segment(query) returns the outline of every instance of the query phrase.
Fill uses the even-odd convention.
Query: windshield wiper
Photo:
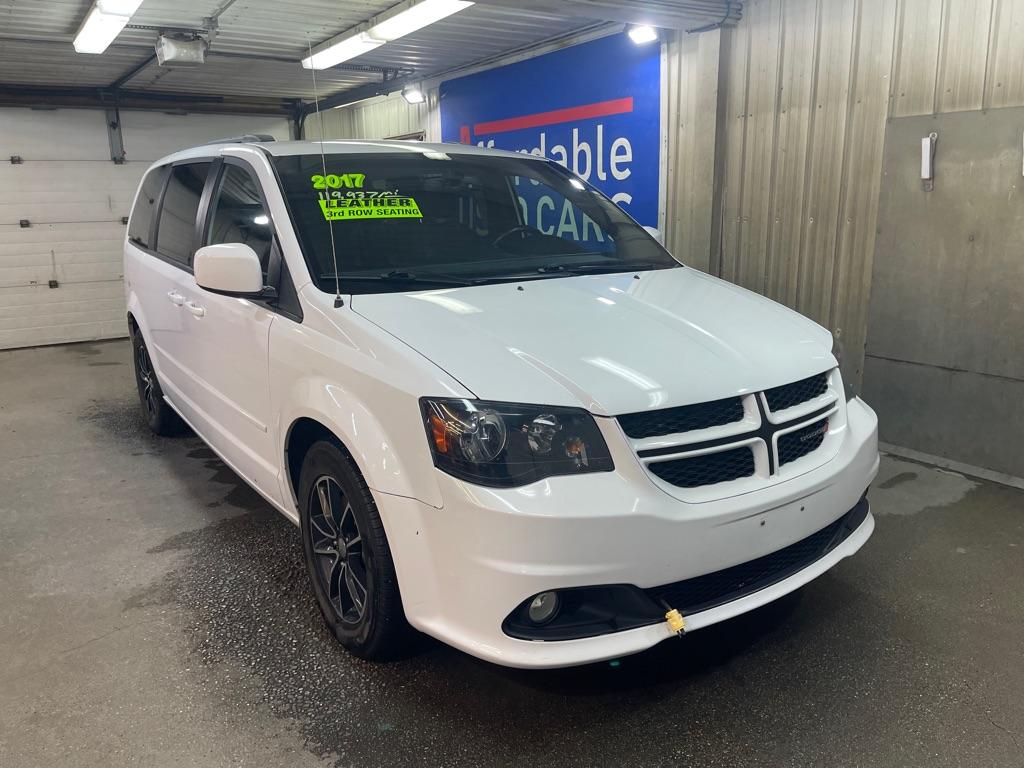
[[[478,282],[493,281],[509,281],[576,276],[588,274],[617,273],[626,273],[632,271],[641,271],[656,268],[655,264],[651,263],[625,264],[601,264],[567,265],[554,264],[544,265],[530,271],[495,275],[483,278]]]
[[[346,282],[390,282],[465,287],[479,284],[478,280],[461,279],[445,276],[417,275],[409,272],[398,270],[394,270],[380,274],[363,275],[355,274],[342,275],[339,279],[342,284]],[[333,274],[321,274],[320,279],[324,281],[333,281],[335,277]]]
[[[564,271],[570,274],[598,274],[601,272],[639,272],[645,269],[652,269],[657,265],[649,261],[635,264],[569,264],[553,271]],[[544,266],[540,268],[547,270]]]
[[[614,264],[610,263],[598,263],[594,264],[545,265],[535,270],[541,274],[559,273],[569,275],[612,273],[649,270],[658,266],[653,263]]]

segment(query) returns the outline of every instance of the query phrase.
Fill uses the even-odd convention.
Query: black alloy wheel
[[[352,506],[338,482],[329,475],[322,475],[315,481],[309,502],[312,545],[321,587],[342,622],[352,626],[358,625],[366,611],[368,577],[362,536]]]
[[[152,367],[148,352],[144,344],[137,344],[135,350],[135,357],[137,380],[140,398],[149,418],[153,419],[158,409],[158,403],[155,392],[156,388],[155,374]]]
[[[184,429],[184,422],[166,401],[146,345],[139,330],[133,329],[131,335],[136,383],[139,397],[148,426],[153,433],[162,436],[170,436],[180,434]]]
[[[315,598],[325,622],[338,641],[354,655],[370,660],[386,660],[405,656],[414,645],[416,634],[406,621],[393,560],[384,527],[371,492],[349,453],[334,440],[321,440],[311,445],[304,457],[296,495],[300,509],[300,521],[306,564]]]

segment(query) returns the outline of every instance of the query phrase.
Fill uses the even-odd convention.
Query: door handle
[[[172,290],[167,293],[167,295],[170,301],[177,306],[182,306],[184,302],[184,296],[174,290]]]
[[[192,301],[188,301],[184,303],[187,310],[192,314],[197,317],[203,317],[205,314],[205,309],[201,306]]]

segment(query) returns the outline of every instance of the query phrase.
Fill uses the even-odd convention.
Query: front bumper
[[[622,440],[609,440],[616,471],[578,477],[557,477],[512,490],[475,487],[439,473],[444,508],[436,509],[409,498],[376,495],[391,546],[408,619],[417,628],[475,656],[506,666],[537,668],[572,666],[636,653],[674,635],[665,622],[581,639],[540,642],[514,638],[502,631],[503,621],[521,601],[542,591],[607,584],[630,584],[646,590],[729,568],[786,548],[831,524],[854,507],[877,472],[877,420],[869,407],[857,399],[850,401],[839,452],[825,464],[782,483],[737,496],[699,503],[682,502],[657,487]],[[799,571],[758,591],[685,617],[688,632],[747,612],[797,589],[858,550],[869,537],[875,524],[869,512],[857,528],[827,554]]]

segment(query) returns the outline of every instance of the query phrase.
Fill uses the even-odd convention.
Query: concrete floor
[[[347,657],[325,634],[305,583],[298,534],[193,438],[157,439],[146,433],[134,394],[128,343],[122,341],[0,353],[0,766],[308,766],[511,765],[1024,766],[1024,492],[888,457],[871,498],[879,527],[863,551],[809,586],[797,597],[612,664],[546,673],[496,668],[430,641],[410,660],[381,667]]]

